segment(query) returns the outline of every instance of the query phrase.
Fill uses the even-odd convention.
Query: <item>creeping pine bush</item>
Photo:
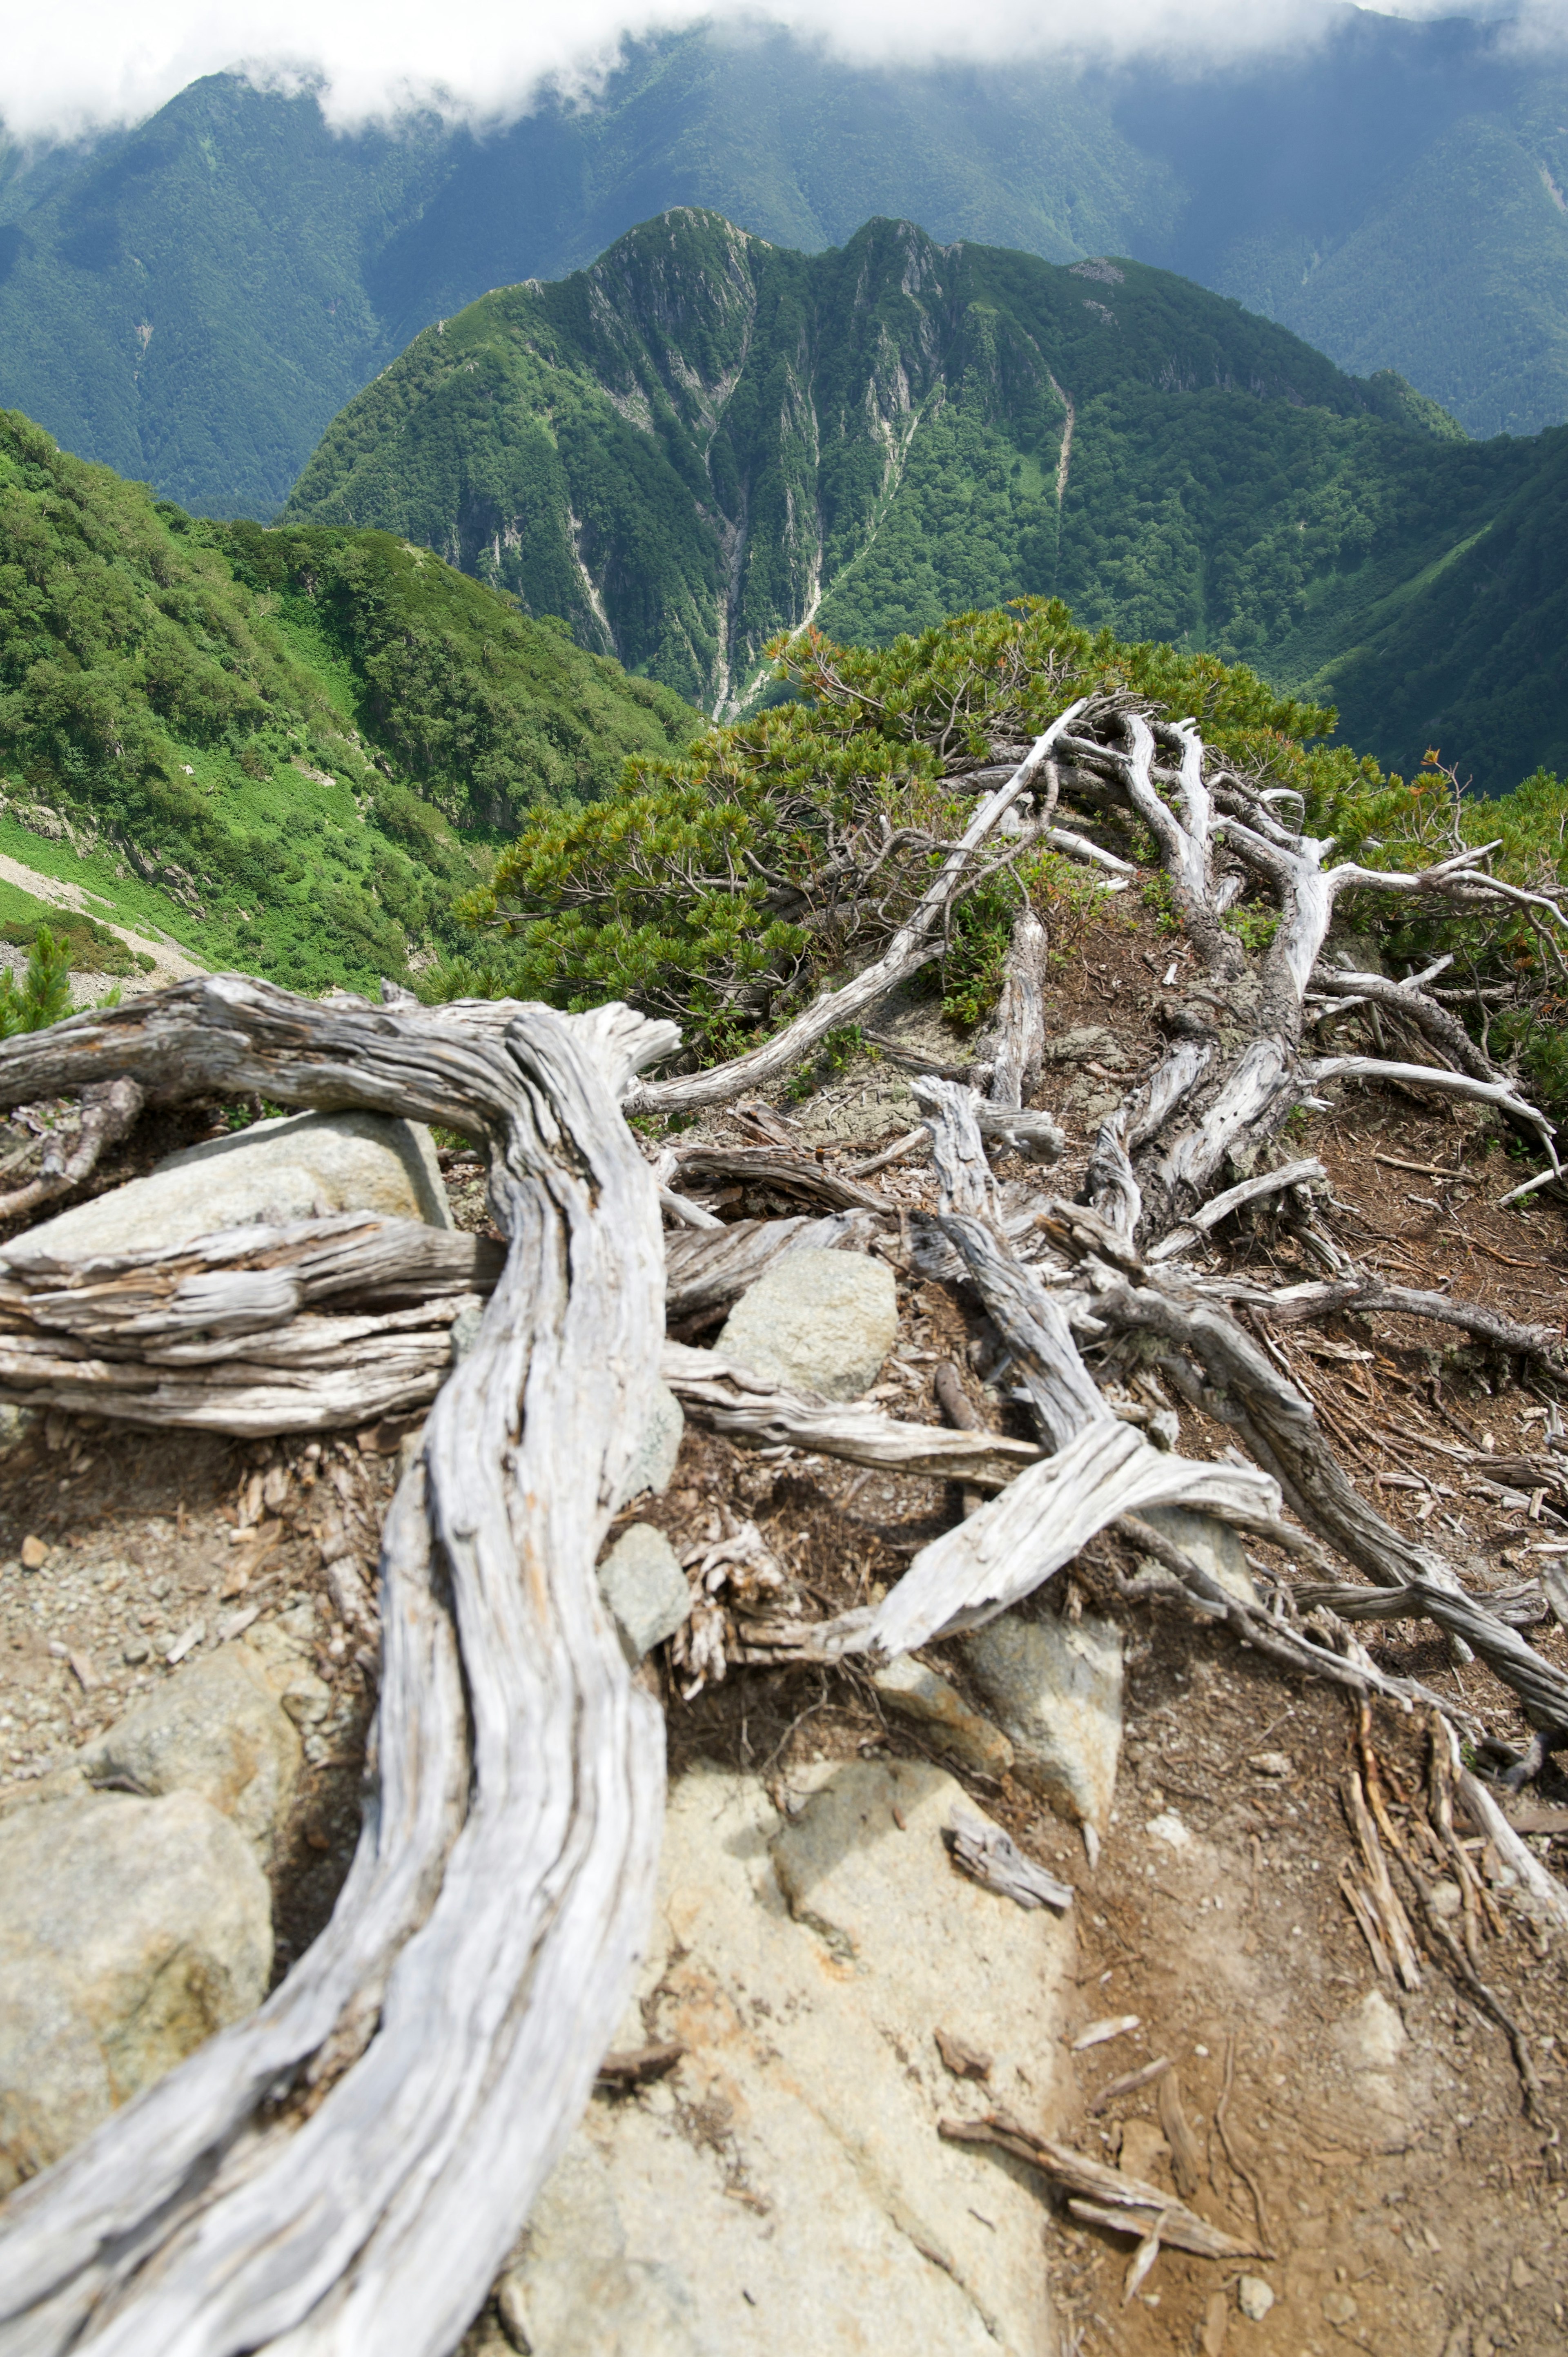
[[[519,995],[575,1010],[618,997],[680,1022],[699,1061],[726,1057],[768,1035],[810,996],[877,954],[930,879],[973,804],[954,784],[961,772],[1032,739],[1078,696],[1118,690],[1200,726],[1208,748],[1245,777],[1292,790],[1328,858],[1406,869],[1467,844],[1495,843],[1493,872],[1526,886],[1568,880],[1568,788],[1541,772],[1498,802],[1469,797],[1435,756],[1408,782],[1329,738],[1335,712],[1276,694],[1247,668],[1165,646],[1127,643],[1078,628],[1061,602],[1027,597],[875,648],[838,647],[813,630],[770,648],[781,700],[749,719],[710,729],[678,753],[629,759],[614,791],[587,808],[538,810],[498,856],[490,881],[462,906],[474,950],[428,978],[428,996]],[[1455,978],[1509,985],[1507,1008],[1489,1016],[1492,1049],[1513,1054],[1544,1097],[1568,1104],[1568,966],[1550,923],[1524,908],[1510,920],[1376,898],[1375,887],[1341,903],[1349,922],[1374,925],[1397,957],[1455,956]],[[1028,856],[978,885],[953,914],[941,981],[948,1014],[972,1025],[993,1006],[1020,896],[1029,894],[1059,943],[1064,929],[1104,914],[1105,889],[1092,874],[1052,854]],[[1253,952],[1272,936],[1273,911],[1250,895],[1232,927]],[[1145,866],[1155,847],[1139,828],[1120,847]],[[1170,901],[1155,874],[1143,895],[1160,917]]]

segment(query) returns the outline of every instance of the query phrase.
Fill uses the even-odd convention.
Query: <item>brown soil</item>
[[[1357,1714],[1337,1690],[1277,1670],[1180,1606],[1127,1605],[1107,1542],[1029,1609],[1108,1611],[1125,1624],[1127,1734],[1116,1818],[1095,1869],[1078,1835],[1015,1783],[965,1780],[1024,1846],[1074,1883],[1080,2021],[1133,2013],[1139,2027],[1076,2057],[1079,2107],[1036,2128],[1160,2178],[1157,2088],[1088,2113],[1095,2089],[1150,2058],[1171,2058],[1202,2165],[1194,2206],[1272,2255],[1227,2268],[1164,2251],[1131,2307],[1121,2305],[1130,2244],[1070,2218],[1041,2182],[1042,2257],[1057,2287],[1064,2350],[1323,2357],[1348,2345],[1390,2357],[1485,2357],[1503,2349],[1567,2350],[1568,2190],[1557,2129],[1528,2119],[1509,2044],[1427,1943],[1415,1992],[1383,1982],[1338,1887],[1353,1851],[1339,1786],[1356,1747]],[[379,1520],[397,1467],[396,1433],[252,1446],[188,1435],[160,1437],[52,1416],[10,1451],[0,1504],[0,1774],[14,1791],[112,1720],[199,1621],[197,1644],[217,1642],[235,1612],[316,1606],[316,1664],[334,1693],[277,1872],[281,1971],[325,1921],[351,1854],[371,1677],[333,1613],[317,1541],[328,1506]],[[1538,1451],[1549,1386],[1428,1325],[1386,1318],[1280,1334],[1294,1376],[1310,1389],[1358,1486],[1430,1476],[1432,1483],[1372,1490],[1382,1512],[1436,1535],[1478,1587],[1518,1584],[1543,1523],[1474,1490],[1474,1471],[1423,1443]],[[1407,1095],[1348,1090],[1332,1111],[1292,1125],[1291,1150],[1318,1153],[1333,1177],[1336,1232],[1398,1282],[1441,1278],[1535,1322],[1568,1311],[1568,1226],[1557,1204],[1495,1211],[1517,1168],[1485,1122]],[[875,1597],[962,1506],[947,1484],[895,1480],[822,1458],[759,1457],[691,1427],[669,1493],[629,1509],[685,1545],[750,1517],[808,1604],[828,1613]],[[923,1749],[856,1671],[737,1666],[688,1702],[663,1663],[671,1771],[702,1753],[780,1779],[805,1758]],[[1101,1024],[1115,1033],[1122,1071],[1049,1071],[1039,1101],[1066,1113],[1070,1151],[1046,1188],[1071,1194],[1101,1110],[1156,1053],[1163,975],[1182,954],[1140,911],[1084,934],[1058,974],[1051,1031]],[[1567,2115],[1568,1979],[1562,1940],[1540,1954],[1491,1856],[1472,1846],[1498,1908],[1481,1951],[1485,1979],[1526,2030],[1551,2122]],[[978,1382],[984,1321],[946,1286],[903,1281],[901,1342],[884,1376],[893,1413],[935,1422],[934,1366],[951,1357],[988,1420],[1027,1429]],[[1381,1665],[1427,1681],[1518,1746],[1527,1732],[1508,1692],[1477,1665],[1459,1671],[1420,1623],[1364,1630]],[[1369,1733],[1396,1799],[1421,1787],[1425,1727],[1380,1703]],[[1288,1280],[1315,1273],[1280,1221],[1263,1214],[1223,1240],[1229,1255]],[[234,1594],[232,1531],[268,1473],[276,1533]],[[929,1200],[929,1171],[916,1157],[872,1180],[896,1205]],[[484,1225],[483,1185],[460,1164],[447,1177],[461,1224]],[[138,1131],[105,1180],[190,1140]],[[1218,1456],[1229,1437],[1182,1408],[1182,1449]],[[1274,2302],[1259,2322],[1240,2312],[1240,2275],[1265,2281]],[[756,1191],[724,1202],[726,1217],[800,1206]],[[1561,1762],[1532,1791],[1535,1806],[1568,1804]],[[1568,1668],[1566,1632],[1549,1625],[1530,1639]],[[1466,1176],[1437,1179],[1374,1160],[1377,1153]],[[1568,1870],[1568,1841],[1540,1835],[1537,1851]],[[49,1547],[41,1571],[20,1568],[27,1536]]]

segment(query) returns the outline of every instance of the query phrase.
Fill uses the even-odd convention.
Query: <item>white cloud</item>
[[[712,0],[467,0],[444,6],[424,0],[59,0],[13,13],[0,64],[0,116],[13,135],[30,139],[144,118],[199,75],[243,64],[260,81],[319,77],[328,113],[345,126],[432,101],[474,120],[506,120],[524,112],[545,81],[593,88],[625,34],[671,28],[714,15]],[[1074,61],[1144,53],[1198,62],[1294,47],[1316,38],[1339,9],[1332,0],[973,0],[955,10],[949,0],[770,0],[765,15],[851,59],[918,63],[947,57],[998,61],[1054,52]],[[1524,17],[1534,29],[1561,35],[1568,25],[1568,0],[1524,0]],[[1412,16],[1451,13],[1453,0],[1402,0],[1386,12]],[[1489,0],[1472,0],[1472,14],[1489,13]]]

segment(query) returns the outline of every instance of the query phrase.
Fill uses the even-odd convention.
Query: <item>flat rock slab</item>
[[[875,2357],[904,2351],[967,2357],[1044,2357],[1055,2345],[1041,2255],[1042,2197],[1019,2171],[938,2137],[938,2120],[1006,2104],[1032,2121],[1052,2118],[1064,2096],[1061,1989],[1072,1933],[1043,1912],[1027,1913],[958,1875],[940,1838],[955,1804],[975,1811],[953,1779],[924,1763],[854,1763],[816,1770],[797,1816],[781,1817],[759,1780],[699,1766],[671,1792],[655,1924],[638,1997],[616,2038],[618,2047],[680,2040],[688,2051],[671,2075],[628,2096],[596,2098],[541,2198],[499,2298],[511,2333],[541,2357]],[[934,2043],[936,2028],[996,2057],[988,2085],[950,2076]]]
[[[965,1667],[1015,1748],[1015,1774],[1057,1810],[1104,1835],[1114,1796],[1122,1734],[1122,1654],[1117,1625],[1087,1613],[1075,1621],[1051,1616],[1034,1621],[1006,1612],[961,1640]]]
[[[156,1801],[110,1792],[47,1800],[14,1809],[0,1827],[0,2194],[59,2158],[115,2108],[166,2072],[218,2029],[252,2011],[265,1993],[272,1958],[271,1897],[256,1857],[232,1824],[198,1793],[181,1791]]]
[[[272,1119],[172,1156],[149,1174],[27,1231],[5,1249],[13,1261],[111,1254],[176,1245],[221,1230],[262,1222],[285,1224],[344,1211],[365,1211],[449,1228],[453,1224],[429,1130],[424,1125],[374,1113],[349,1112]]]
[[[789,1386],[841,1400],[859,1396],[871,1387],[897,1337],[897,1284],[891,1267],[878,1257],[800,1248],[773,1265],[741,1296],[717,1340],[717,1352]]]

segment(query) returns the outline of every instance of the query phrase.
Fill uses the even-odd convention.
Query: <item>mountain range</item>
[[[1397,370],[1476,436],[1533,434],[1568,415],[1568,61],[1509,47],[1506,27],[1460,18],[1418,24],[1347,7],[1316,47],[1199,73],[1143,64],[1078,73],[1025,56],[1003,69],[855,66],[777,28],[708,27],[628,44],[596,96],[545,95],[522,119],[488,135],[427,116],[347,135],[329,126],[314,94],[258,89],[233,74],[197,81],[140,126],[65,148],[0,150],[0,393],[73,448],[209,514],[273,514],[337,411],[422,330],[496,286],[570,274],[641,220],[680,205],[717,211],[757,238],[807,253],[842,244],[871,215],[917,220],[937,242],[1004,244],[1062,264],[1107,253],[1174,270],[1290,327],[1354,374]]]
[[[1289,332],[1172,274],[1128,261],[1051,264],[1018,251],[937,242],[909,222],[872,221],[841,247],[813,256],[767,244],[718,216],[683,208],[632,231],[584,273],[495,292],[426,331],[333,422],[291,496],[285,519],[338,528],[374,526],[424,547],[710,711],[742,709],[766,685],[768,640],[814,623],[837,641],[879,644],[1021,594],[1062,597],[1082,624],[1247,662],[1276,687],[1341,704],[1348,740],[1409,774],[1430,745],[1455,748],[1483,787],[1511,785],[1540,762],[1568,763],[1560,531],[1568,480],[1568,430],[1478,444],[1391,371],[1355,380]]]

